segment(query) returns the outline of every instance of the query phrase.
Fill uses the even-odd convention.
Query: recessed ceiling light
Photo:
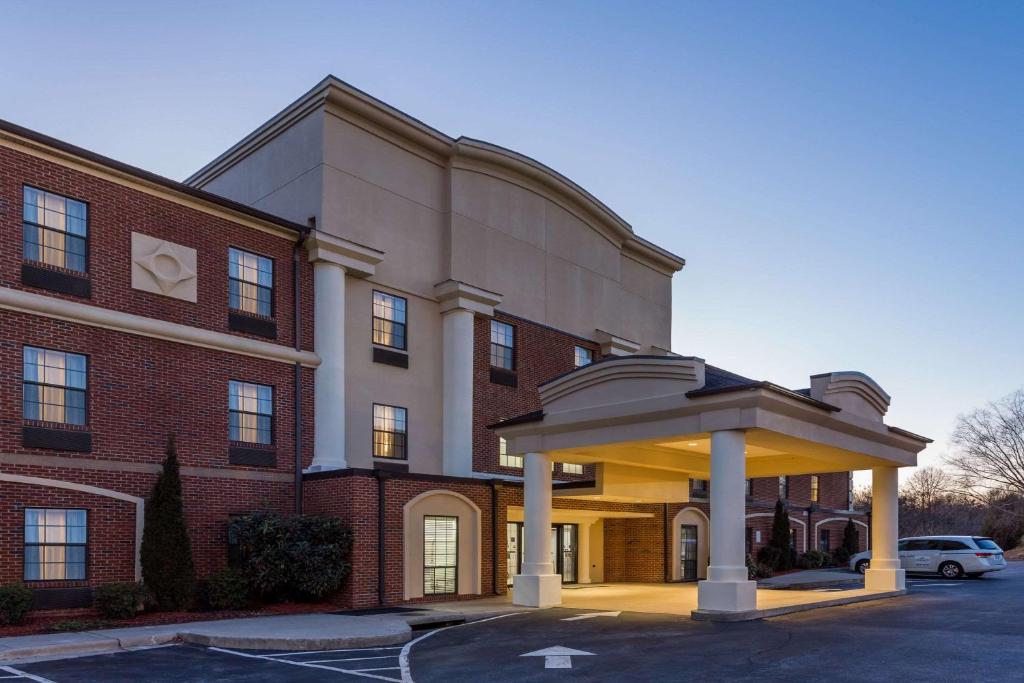
[[[688,446],[696,446],[699,444],[696,442],[692,442],[688,443]]]

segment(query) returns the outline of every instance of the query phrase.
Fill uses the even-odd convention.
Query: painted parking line
[[[354,668],[331,666],[323,662],[338,661],[336,662],[363,660],[368,658],[350,658],[340,657],[336,659],[306,661],[288,658],[309,653],[298,652],[268,655],[261,655],[210,646],[207,650],[244,657],[260,659],[300,667],[332,671],[337,673],[360,677],[386,681],[390,683],[402,683],[402,679],[376,672],[395,671],[400,673],[399,652],[388,655],[382,655],[374,658],[374,664],[384,663],[380,660],[394,660],[394,666],[377,666],[363,667],[359,665]],[[332,653],[342,655],[352,652],[365,652],[365,650],[352,651],[342,650],[315,651],[319,654]]]
[[[4,672],[9,675],[0,676],[0,678],[16,680],[15,679],[34,681],[36,683],[56,683],[49,679],[22,671],[9,666],[0,666],[0,671]]]

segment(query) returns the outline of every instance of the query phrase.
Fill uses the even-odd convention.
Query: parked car
[[[972,578],[980,577],[985,573],[1005,569],[1007,565],[1002,549],[990,538],[973,536],[923,536],[899,539],[898,550],[902,568],[909,573],[937,573],[947,579],[958,579],[965,575]],[[870,567],[871,550],[853,555],[849,562],[850,569],[862,574]]]

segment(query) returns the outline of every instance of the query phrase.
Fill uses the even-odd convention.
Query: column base
[[[551,574],[533,575],[521,574],[513,576],[513,604],[522,606],[537,607],[549,607],[561,605],[561,576],[557,574]]]
[[[756,610],[756,581],[725,581],[703,580],[698,583],[698,610],[729,612],[744,612]]]
[[[905,581],[905,570],[901,569],[893,569],[883,568],[877,569],[869,567],[865,573],[865,589],[873,591],[886,591],[905,590],[906,586]]]

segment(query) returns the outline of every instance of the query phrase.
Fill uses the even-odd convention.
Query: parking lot
[[[897,678],[943,680],[1019,679],[1024,668],[1024,563],[1013,563],[1008,570],[977,580],[948,581],[929,577],[911,577],[907,597],[800,613],[762,621],[729,624],[698,622],[672,615],[556,609],[524,613],[420,633],[406,646],[302,653],[245,651],[179,645],[113,654],[0,667],[0,680],[64,683],[106,681],[341,681],[372,680],[427,683],[447,681],[552,681],[567,677],[587,681],[732,680],[790,680],[889,681]]]

